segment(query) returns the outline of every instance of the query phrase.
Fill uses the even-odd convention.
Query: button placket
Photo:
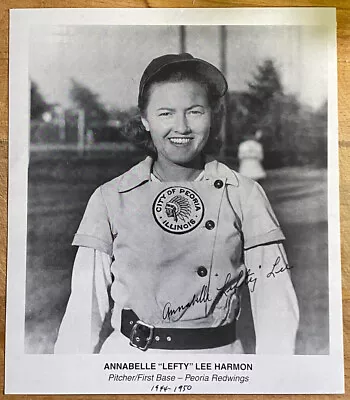
[[[206,277],[208,293],[210,292],[211,277],[213,265],[212,265],[214,250],[215,252],[216,236],[216,230],[219,219],[221,204],[225,187],[226,180],[216,179],[213,181],[211,181],[211,186],[215,189],[212,193],[212,198],[217,200],[217,204],[215,208],[213,207],[209,208],[211,211],[211,215],[207,215],[214,219],[209,219],[205,222],[204,226],[207,230],[212,232],[208,235],[212,235],[212,247],[211,258],[207,265],[208,267]],[[207,313],[211,304],[205,303],[206,314]],[[217,213],[216,215],[212,212],[217,209]],[[197,269],[197,274],[199,275],[198,271]]]
[[[223,189],[225,184],[224,185],[224,181],[220,179],[216,179],[213,184],[213,186],[217,189]],[[212,230],[214,229],[216,225],[214,221],[210,219],[208,220],[207,220],[205,224],[205,228],[208,230]]]

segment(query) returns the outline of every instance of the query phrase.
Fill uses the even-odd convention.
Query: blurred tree
[[[138,115],[139,111],[137,107],[130,107],[129,109],[125,110],[115,109],[111,109],[109,112],[110,119],[114,120],[118,120],[123,125],[127,123],[130,119]]]
[[[283,88],[281,82],[279,73],[271,59],[266,59],[262,64],[257,66],[257,72],[253,74],[253,80],[248,83],[249,90],[248,93],[251,98],[262,103],[268,100],[276,93],[283,93]]]
[[[248,100],[246,92],[230,91],[228,94],[228,108],[227,119],[228,131],[227,140],[228,142],[227,147],[231,147],[231,156],[236,152],[239,144],[243,139],[245,134],[249,131],[250,127],[249,122],[249,117]]]
[[[43,96],[40,92],[37,83],[31,80],[30,83],[31,83],[30,92],[30,112],[31,120],[37,119],[41,117],[43,113],[49,109],[50,105],[45,101]]]
[[[328,119],[328,102],[324,100],[324,103],[313,113],[312,124],[313,129],[312,133],[315,143],[313,156],[318,166],[325,167],[327,166],[327,141]]]
[[[274,96],[283,94],[283,88],[281,83],[280,76],[272,60],[268,59],[261,64],[257,66],[257,70],[253,75],[253,79],[248,82],[248,89],[247,94],[248,102],[248,106],[251,123],[258,124],[260,119],[266,114],[271,106],[271,101],[273,102],[272,106],[277,104],[273,100]]]
[[[254,135],[257,130],[262,130],[264,134],[263,141],[268,151],[274,151],[280,144],[281,140],[280,136],[281,126],[281,110],[283,99],[283,89],[279,73],[272,60],[268,59],[261,64],[257,66],[252,78],[247,84],[248,88],[243,92],[229,92],[229,116],[228,116],[229,130],[232,134],[230,154],[236,153],[239,143],[249,136]]]
[[[86,128],[88,129],[107,121],[109,117],[109,115],[105,107],[99,100],[99,95],[95,93],[88,87],[78,82],[74,79],[71,79],[71,86],[69,95],[75,106],[84,110],[85,116]]]
[[[325,167],[327,163],[327,102],[325,102],[316,110],[300,101],[295,95],[284,92],[279,73],[272,60],[267,60],[258,65],[251,81],[247,83],[247,89],[241,92],[233,91],[228,93],[229,102],[227,119],[229,126],[229,146],[225,162],[237,167],[237,153],[238,145],[248,137],[252,137],[260,129],[263,134],[261,141],[263,145],[265,154],[264,163],[265,168],[278,168],[284,166],[312,164],[317,167]]]
[[[289,94],[276,93],[269,99],[268,110],[260,121],[260,126],[264,133],[263,142],[266,154],[265,163],[265,167],[274,167],[284,165],[292,165],[296,164],[299,157],[298,152],[298,138],[300,114],[300,104],[297,98],[293,95]]]
[[[282,129],[282,116],[287,105],[291,99],[286,99],[284,94],[279,71],[277,69],[274,63],[271,59],[266,59],[264,62],[257,66],[251,81],[247,82],[248,88],[246,95],[246,99],[248,112],[246,123],[246,134],[253,134],[258,130],[262,130],[263,134],[263,144],[265,153],[272,156],[265,157],[268,166],[269,162],[272,161],[271,166],[276,166],[283,163],[285,138]]]
[[[327,129],[328,109],[328,104],[327,100],[323,102],[323,103],[316,111],[315,116],[317,120],[316,127],[317,125],[317,130],[319,135],[324,135],[327,133]]]

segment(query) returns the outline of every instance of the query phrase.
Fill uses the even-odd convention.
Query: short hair
[[[143,148],[151,157],[156,157],[157,152],[150,135],[144,127],[141,120],[141,116],[145,116],[146,110],[148,105],[152,87],[154,84],[166,82],[175,82],[190,81],[198,83],[205,88],[208,98],[208,102],[212,112],[210,130],[208,139],[202,151],[206,154],[215,154],[220,150],[222,142],[220,135],[224,114],[224,108],[221,102],[221,97],[214,85],[211,85],[205,77],[187,65],[181,69],[177,66],[170,66],[159,73],[145,86],[142,97],[139,100],[138,109],[139,107],[139,114],[131,119],[123,128],[123,135],[137,146]]]

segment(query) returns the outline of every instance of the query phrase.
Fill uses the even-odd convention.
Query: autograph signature
[[[291,270],[294,266],[289,265],[287,264],[283,265],[280,269],[276,270],[276,268],[280,262],[282,257],[278,256],[274,264],[272,270],[265,276],[268,278],[272,277],[275,278],[277,274],[281,273],[287,270]]]
[[[175,308],[172,308],[172,304],[171,302],[167,302],[164,307],[163,310],[163,319],[169,319],[175,315],[178,314],[178,316],[176,320],[179,320],[186,311],[191,307],[199,303],[204,303],[212,301],[209,294],[209,288],[207,285],[203,285],[199,294],[198,293],[194,294],[192,298],[188,303],[181,305]]]
[[[228,273],[225,279],[224,286],[217,288],[218,294],[213,301],[210,296],[209,292],[209,288],[207,285],[203,285],[199,294],[194,294],[192,298],[188,303],[180,305],[175,308],[174,309],[171,302],[166,303],[163,309],[163,319],[169,319],[169,321],[172,317],[175,321],[179,320],[188,309],[199,303],[213,302],[211,306],[208,314],[211,314],[222,297],[223,296],[228,297],[229,294],[234,294],[237,290],[245,281],[240,278],[244,278],[244,272],[242,269],[236,277],[232,277],[231,273]]]
[[[254,292],[258,278],[256,277],[254,271],[253,273],[249,267],[247,270],[247,274],[245,279],[245,283],[248,287],[250,291],[250,292]],[[260,266],[259,267],[260,269]]]
[[[209,314],[212,312],[222,297],[235,294],[241,285],[246,284],[251,294],[255,291],[258,280],[258,278],[255,273],[249,268],[247,268],[245,279],[242,280],[244,273],[242,269],[237,276],[233,278],[230,272],[226,276],[223,286],[217,288],[218,294],[215,298],[213,303],[210,308]],[[163,309],[163,319],[172,319],[175,321],[180,320],[184,313],[190,308],[196,305],[196,304],[212,302],[209,291],[209,285],[203,285],[200,292],[193,294],[192,298],[189,302],[179,305],[175,309],[170,301],[166,303]],[[272,266],[272,268],[266,275],[266,279],[275,278],[277,275],[294,268],[294,266],[286,264],[280,264],[282,260],[279,255]],[[260,264],[259,269],[262,268]]]
[[[288,264],[284,264],[284,262],[280,267],[279,264],[281,263],[282,257],[278,256],[275,261],[273,265],[271,270],[266,274],[266,278],[276,278],[277,275],[294,268],[294,266]],[[245,282],[246,282],[251,293],[254,292],[258,278],[255,274],[256,273],[252,272],[250,268],[247,269],[247,274]],[[259,269],[262,269],[261,265],[259,265]]]
[[[231,273],[228,273],[225,279],[224,285],[221,287],[217,288],[217,290],[226,296],[231,292],[236,293],[238,288],[244,283],[244,279],[242,282],[241,279],[244,275],[244,271],[242,270],[241,270],[238,275],[237,277],[232,277]]]

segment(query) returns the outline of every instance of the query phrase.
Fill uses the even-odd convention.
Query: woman
[[[260,141],[262,134],[262,130],[257,130],[255,135],[247,135],[240,144],[238,148],[238,158],[240,163],[239,168],[239,173],[256,181],[260,181],[266,178],[266,173],[263,168],[262,163],[264,156],[263,147]]]
[[[138,102],[141,118],[129,126],[128,134],[138,143],[146,147],[152,155],[127,172],[98,188],[91,197],[73,244],[79,246],[73,270],[72,292],[56,343],[55,352],[76,353],[102,352],[107,353],[178,351],[209,353],[242,353],[243,349],[236,333],[236,323],[240,310],[240,288],[248,282],[255,328],[257,353],[293,354],[298,320],[298,308],[282,243],[284,237],[266,196],[259,185],[233,171],[210,156],[218,147],[222,109],[219,102],[227,90],[227,83],[222,73],[211,64],[185,53],[164,55],[153,60],[145,70],[140,82]],[[101,334],[109,319],[112,328],[104,341]]]

